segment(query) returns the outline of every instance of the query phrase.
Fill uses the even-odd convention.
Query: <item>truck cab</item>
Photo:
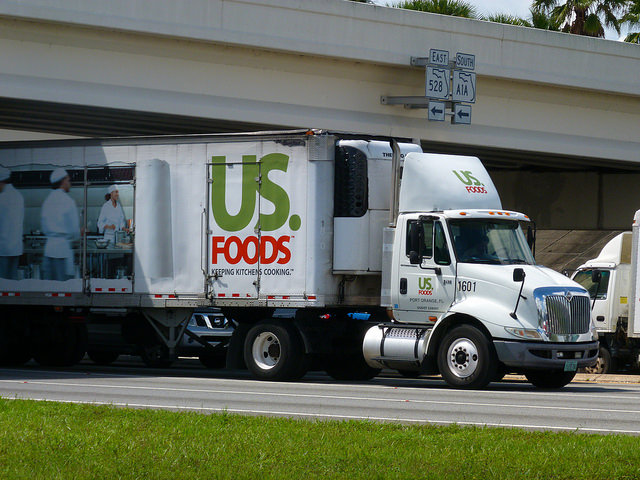
[[[628,337],[628,324],[630,305],[632,301],[631,280],[632,232],[623,232],[611,239],[602,249],[596,258],[589,260],[579,267],[571,278],[589,291],[592,304],[592,314],[600,342],[598,363],[589,369],[589,373],[610,373],[615,371],[619,365],[628,363],[637,364],[639,351],[637,339]]]
[[[416,153],[409,153],[402,164],[397,215],[385,236],[391,256],[383,261],[383,293],[388,286],[390,322],[370,329],[365,338],[363,350],[370,366],[441,373],[446,382],[457,387],[479,388],[511,371],[524,373],[531,382],[540,387],[560,387],[571,381],[577,369],[595,363],[598,350],[597,336],[591,320],[590,301],[586,289],[561,274],[536,264],[522,226],[531,223],[525,214],[502,209],[497,191],[478,158]],[[391,269],[385,278],[384,267]]]

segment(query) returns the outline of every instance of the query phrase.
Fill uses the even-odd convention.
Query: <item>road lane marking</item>
[[[39,385],[68,387],[99,388],[109,390],[113,389],[126,390],[155,391],[191,393],[221,394],[251,396],[260,396],[338,400],[363,401],[390,403],[407,403],[437,405],[445,405],[452,402],[449,400],[426,400],[420,399],[361,397],[355,396],[310,394],[279,392],[261,392],[237,390],[216,390],[168,387],[156,387],[125,385],[112,385],[77,383],[38,381],[28,381],[27,385]],[[456,406],[507,408],[520,408],[546,410],[585,411],[585,407],[576,407],[515,404],[454,401]],[[590,407],[589,412],[628,414],[640,414],[640,409],[635,410],[619,409],[607,409]],[[12,380],[0,380],[0,383],[14,383],[25,385],[24,381]]]
[[[553,392],[537,390],[532,387],[526,391],[505,389],[464,390],[465,393],[483,395],[525,395],[529,396],[569,398],[573,400],[592,398],[598,399],[631,400],[640,400],[639,391],[640,385],[633,388],[634,384],[615,384],[615,387],[600,387],[604,388],[624,390],[618,394],[587,393],[582,389],[578,391],[561,391]],[[459,392],[464,391],[449,387],[434,387],[432,383],[427,385],[426,381],[443,382],[437,378],[407,379],[388,377],[377,377],[378,380],[405,382],[425,381],[424,386],[385,385],[377,383],[368,384],[336,382],[328,381],[323,383],[313,382],[286,382],[268,381],[269,386],[303,386],[318,387],[322,389],[329,387],[339,389],[355,389],[400,390],[412,392],[444,393]],[[52,370],[37,370],[25,368],[19,369],[14,368],[10,369],[0,369],[0,372],[20,372],[52,374],[63,374],[81,379],[105,377],[111,377],[140,380],[140,374],[114,374],[86,372],[72,372]],[[145,379],[168,381],[177,381],[196,380],[200,383],[208,382],[217,383],[233,382],[238,384],[265,385],[265,381],[252,379],[197,377],[163,376],[145,376],[141,377]],[[594,387],[598,384],[576,383],[567,386],[568,388],[580,386]],[[19,382],[28,381],[33,382],[42,380],[31,380],[23,377]],[[0,380],[2,382],[19,380]]]
[[[337,420],[359,420],[441,425],[453,425],[510,428],[563,431],[605,433],[640,434],[640,430],[609,429],[592,427],[580,427],[521,424],[439,420],[367,416],[355,415],[325,414],[318,414],[302,412],[289,412],[270,410],[237,409],[225,407],[196,407],[172,405],[146,404],[92,401],[58,400],[42,398],[26,398],[21,400],[31,400],[36,401],[108,406],[131,408],[153,408],[158,409],[202,412],[250,414],[257,415],[269,415],[289,417],[318,418],[323,418]]]

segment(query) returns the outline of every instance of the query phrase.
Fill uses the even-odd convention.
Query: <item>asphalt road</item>
[[[218,412],[330,420],[353,419],[421,424],[447,424],[501,426],[554,431],[578,431],[592,433],[640,434],[640,384],[573,383],[561,390],[544,392],[522,381],[494,383],[484,390],[462,391],[449,388],[441,380],[432,378],[408,379],[391,374],[382,376],[368,382],[340,382],[320,374],[310,373],[300,382],[283,383],[252,380],[247,372],[206,370],[188,362],[177,368],[163,370],[146,368],[121,362],[118,366],[100,367],[87,363],[68,369],[44,369],[35,365],[12,369],[0,369],[0,397],[100,404],[141,408],[159,408],[179,411]]]

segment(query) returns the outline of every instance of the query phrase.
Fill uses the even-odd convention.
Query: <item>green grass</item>
[[[209,415],[151,410],[124,409],[111,407],[0,399],[0,479],[24,478],[105,479],[188,479],[192,478],[269,479],[347,478],[352,479],[424,478],[445,479],[531,478],[604,479],[640,478],[640,437],[532,432],[513,429],[417,426],[354,421],[305,421],[224,414]]]

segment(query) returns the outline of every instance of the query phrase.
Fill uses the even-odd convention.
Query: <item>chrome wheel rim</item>
[[[470,339],[464,338],[460,338],[453,341],[448,350],[447,355],[447,365],[452,374],[460,378],[468,378],[476,372],[478,365],[479,356],[477,347]]]
[[[273,333],[268,331],[259,334],[253,342],[252,353],[255,364],[260,368],[264,370],[269,370],[275,367],[279,362],[281,350],[278,337]]]

